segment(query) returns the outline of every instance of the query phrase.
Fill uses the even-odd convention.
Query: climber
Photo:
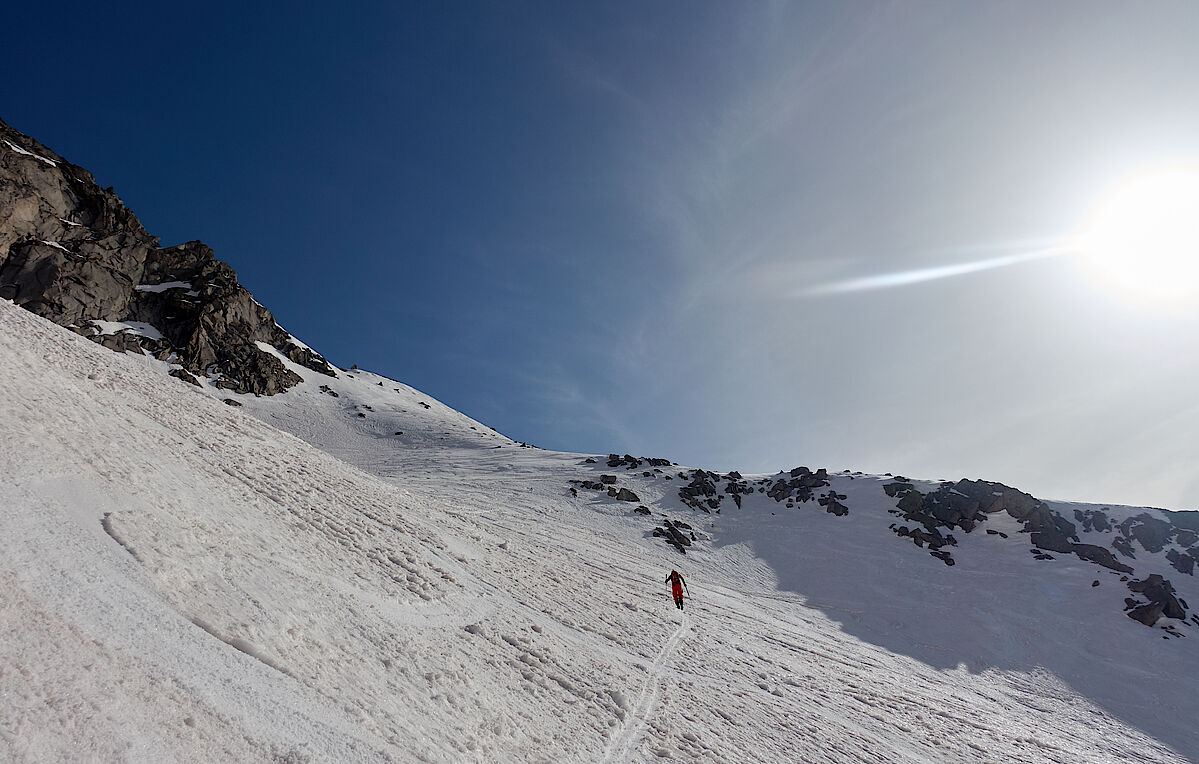
[[[683,609],[683,591],[686,584],[684,577],[676,570],[672,570],[664,581],[671,583],[672,596],[678,609]],[[689,587],[687,593],[689,597]]]

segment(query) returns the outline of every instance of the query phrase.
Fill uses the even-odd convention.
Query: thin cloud
[[[813,297],[892,288],[959,276],[1041,260],[1067,254],[1073,251],[1066,247],[1056,246],[1015,254],[962,263],[915,269],[835,281],[806,288],[798,292],[798,297]]]

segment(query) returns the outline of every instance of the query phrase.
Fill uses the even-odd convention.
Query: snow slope
[[[360,371],[333,380],[292,367],[310,380],[281,396],[257,399],[185,385],[147,357],[119,355],[0,301],[0,478],[4,496],[0,522],[0,760],[569,761],[1179,761],[1199,759],[1192,680],[1198,667],[1192,639],[1166,637],[1119,614],[1126,591],[1113,573],[1078,560],[1032,561],[1023,539],[971,534],[956,549],[953,569],[891,533],[881,478],[851,475],[833,477],[851,512],[839,518],[806,504],[790,511],[758,494],[716,516],[683,509],[666,474],[620,471],[618,484],[632,488],[654,514],[638,515],[603,492],[570,492],[571,482],[614,472],[581,456],[524,448],[409,388]],[[664,513],[692,524],[697,541],[685,556],[650,535]],[[673,608],[662,580],[673,566],[686,574],[692,597],[684,614]]]

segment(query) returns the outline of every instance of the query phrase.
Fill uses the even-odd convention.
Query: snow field
[[[275,399],[236,396],[243,408],[222,405],[228,391],[200,390],[165,376],[159,361],[115,354],[0,301],[0,437],[12,447],[0,452],[5,507],[0,516],[0,634],[0,760],[560,761],[965,762],[1184,761],[1199,755],[1187,678],[1196,676],[1191,640],[1166,640],[1119,614],[1120,584],[1110,576],[1092,590],[1093,564],[1028,560],[1026,538],[961,537],[952,569],[890,533],[880,479],[836,477],[851,513],[837,518],[810,504],[789,511],[757,494],[713,517],[681,508],[674,495],[681,483],[584,463],[584,456],[522,448],[415,390],[361,371],[331,379],[290,365],[308,381]],[[601,494],[569,495],[569,480],[614,472],[655,512],[645,518]],[[685,557],[649,534],[664,512],[693,524],[699,541]],[[663,578],[673,566],[685,573],[692,595],[683,614],[673,608]]]

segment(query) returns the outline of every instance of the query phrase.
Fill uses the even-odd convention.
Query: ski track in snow
[[[680,641],[685,636],[690,624],[688,618],[685,614],[680,624],[656,657],[640,690],[637,701],[633,709],[627,713],[622,726],[611,742],[603,760],[606,764],[627,761],[631,747],[637,742],[651,715],[658,706],[659,686],[664,670]]]
[[[570,762],[617,761],[894,762],[1179,762],[1199,756],[1191,678],[1199,674],[1190,639],[1168,640],[1120,615],[1120,584],[1078,562],[1045,568],[984,538],[964,539],[953,570],[890,535],[878,480],[839,481],[852,509],[848,517],[774,507],[710,516],[678,511],[703,539],[685,557],[648,535],[680,484],[583,463],[583,455],[527,450],[413,389],[361,371],[330,379],[291,365],[308,383],[274,400],[241,396],[242,410],[219,403],[229,392],[194,388],[162,375],[165,367],[145,357],[121,356],[0,301],[0,471],[5,487],[0,540],[0,760]],[[645,519],[605,496],[568,495],[568,481],[615,471],[655,512]],[[661,578],[674,566],[686,574],[694,594],[681,621]]]

